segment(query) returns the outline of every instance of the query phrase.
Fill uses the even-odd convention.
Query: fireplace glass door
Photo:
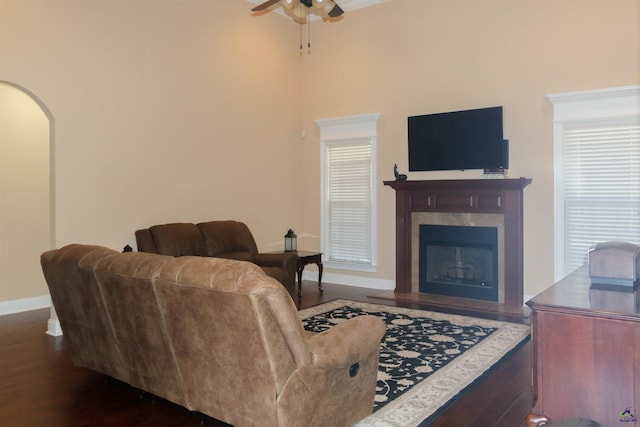
[[[419,292],[491,301],[498,301],[498,270],[497,227],[457,226],[428,225],[419,225]]]

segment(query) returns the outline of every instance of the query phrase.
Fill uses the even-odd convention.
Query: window
[[[556,176],[555,188],[556,204],[555,221],[556,281],[587,262],[587,250],[596,243],[609,240],[620,240],[640,244],[640,86],[548,96],[554,105],[554,132]]]
[[[379,114],[316,121],[321,131],[322,186],[321,243],[326,265],[335,268],[369,271],[375,271],[377,251],[376,246],[376,163],[375,159],[376,143],[376,125]]]

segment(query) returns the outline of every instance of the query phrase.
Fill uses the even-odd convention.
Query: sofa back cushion
[[[99,261],[94,268],[98,285],[110,315],[123,361],[129,369],[128,384],[184,406],[189,406],[181,374],[176,360],[171,336],[167,332],[163,313],[158,305],[154,289],[153,280],[157,277],[162,266],[175,260],[173,257],[139,252],[119,254]]]
[[[197,224],[205,242],[207,255],[211,257],[216,257],[233,259],[245,261],[252,261],[253,257],[258,253],[256,242],[250,230],[244,223],[231,220],[225,221],[212,221]]]
[[[41,255],[42,270],[65,337],[65,343],[69,346],[71,358],[74,365],[91,369],[124,381],[127,381],[129,371],[122,359],[115,332],[95,278],[94,269],[95,264],[102,259],[115,256],[116,252],[100,246],[90,246],[73,244],[58,250],[47,251]]]
[[[163,316],[158,307],[153,287],[153,281],[163,264],[174,261],[173,257],[138,252],[121,253],[102,247],[73,244],[57,250],[45,252],[41,257],[42,268],[65,336],[65,342],[69,343],[71,356],[75,365],[89,368],[118,379],[184,406],[189,405],[175,358],[170,336],[166,332]]]
[[[137,248],[139,252],[158,253],[153,237],[149,228],[143,228],[135,231],[135,236],[136,240]]]
[[[169,224],[156,225],[149,228],[151,234],[153,238],[158,254],[167,255],[176,257],[185,256],[207,256],[207,251],[202,236],[197,226],[192,223],[173,223]]]
[[[277,425],[276,402],[277,396],[295,369],[310,361],[302,327],[293,301],[281,285],[267,276],[254,264],[218,258],[182,257],[164,266],[155,284],[160,308],[166,315],[168,334],[174,338],[176,356],[184,379],[188,397],[193,409],[212,414],[217,418],[233,425],[252,425],[257,420],[262,420],[262,425]]]

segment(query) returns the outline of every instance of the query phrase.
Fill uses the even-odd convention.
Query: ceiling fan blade
[[[268,0],[263,3],[251,9],[252,12],[258,12],[268,8],[269,7],[281,1],[279,0]]]
[[[329,17],[336,17],[341,16],[344,12],[342,8],[337,4],[335,4],[335,7],[331,9],[328,14]]]

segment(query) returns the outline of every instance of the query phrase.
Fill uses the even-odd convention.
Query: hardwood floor
[[[151,426],[155,427],[196,426],[224,426],[225,424],[196,412],[191,412],[181,407],[133,388],[126,384],[86,369],[73,367],[66,351],[64,337],[52,337],[45,334],[50,310],[44,309],[0,317],[0,427],[61,426]],[[431,427],[521,427],[532,405],[530,362],[530,342],[516,351],[503,363],[463,396],[432,423]],[[304,294],[300,304],[302,308],[337,298],[344,298],[382,304],[391,302],[367,298],[381,291],[371,289],[323,284],[325,291],[320,295],[314,282],[304,282]],[[415,304],[398,303],[394,305],[419,307]]]

